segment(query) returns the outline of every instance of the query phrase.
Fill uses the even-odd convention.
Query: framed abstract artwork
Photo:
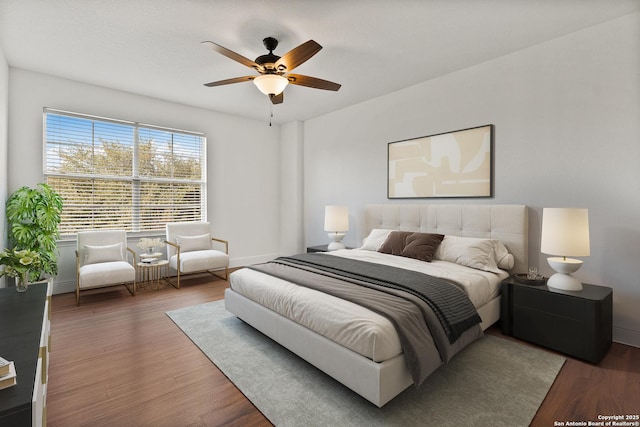
[[[388,148],[388,176],[387,197],[391,199],[414,198],[440,198],[493,197],[493,143],[494,125],[486,125],[456,131],[389,143]]]

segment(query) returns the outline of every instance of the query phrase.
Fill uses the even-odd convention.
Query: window
[[[205,160],[206,139],[203,134],[84,115],[44,108],[44,173],[47,183],[61,195],[64,201],[62,219],[59,229],[62,238],[70,237],[79,231],[93,229],[119,228],[132,232],[145,232],[164,231],[166,222],[206,220],[206,175]]]

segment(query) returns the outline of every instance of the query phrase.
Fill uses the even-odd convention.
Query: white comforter
[[[401,353],[400,341],[393,325],[388,319],[356,304],[249,269],[242,269],[230,274],[230,287],[236,292],[358,353],[377,362],[389,359]],[[454,280],[462,285],[475,307],[480,307],[499,295],[500,283],[509,273],[497,274],[473,269],[444,261],[435,261],[428,263],[422,261],[370,251],[358,250],[342,250],[327,253],[326,256],[340,256],[404,268]]]

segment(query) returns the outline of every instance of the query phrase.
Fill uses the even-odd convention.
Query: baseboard
[[[613,335],[613,340],[615,342],[640,348],[640,331],[633,330],[614,326],[612,331]]]
[[[75,281],[63,281],[59,282],[54,280],[53,285],[53,294],[60,294],[64,293],[75,292],[76,288],[76,284]]]

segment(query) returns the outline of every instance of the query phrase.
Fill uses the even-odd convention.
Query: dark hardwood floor
[[[181,281],[180,291],[168,285],[157,291],[149,290],[141,291],[133,298],[123,286],[81,293],[80,306],[75,306],[75,294],[54,295],[52,305],[51,347],[47,409],[48,425],[53,427],[84,426],[262,426],[271,424],[175,325],[165,313],[172,310],[222,298],[227,282],[207,276]]]
[[[584,422],[586,426],[590,422],[600,422],[599,415],[609,415],[636,416],[640,415],[640,348],[614,343],[605,357],[596,365],[566,356],[566,361],[531,424],[535,427],[569,425],[568,422]],[[488,329],[488,333],[535,347],[537,346],[503,335],[500,327],[494,326]]]
[[[47,424],[52,427],[83,426],[269,426],[269,422],[244,396],[173,323],[166,315],[167,311],[223,298],[227,282],[210,276],[202,276],[182,281],[180,291],[168,286],[157,291],[146,290],[133,297],[122,287],[82,293],[80,306],[75,306],[75,294],[54,295],[52,306],[51,349],[47,406]],[[553,426],[555,421],[597,421],[597,415],[631,415],[640,413],[640,349],[615,343],[600,365],[593,365],[569,358],[565,364],[533,421],[532,426]],[[488,333],[502,336],[499,328],[493,326]]]

